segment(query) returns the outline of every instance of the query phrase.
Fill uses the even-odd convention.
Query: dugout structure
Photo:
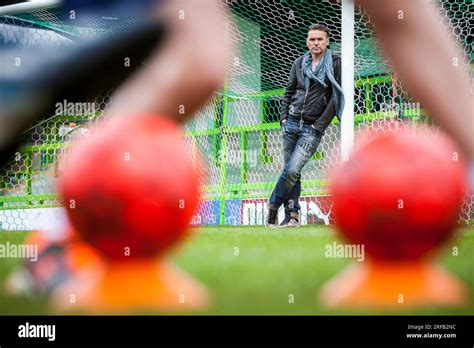
[[[402,84],[377,46],[371,24],[366,14],[350,1],[257,1],[226,0],[221,3],[231,11],[228,25],[237,53],[232,62],[232,71],[223,89],[206,104],[186,126],[188,146],[202,152],[209,176],[203,179],[204,187],[200,210],[192,220],[195,225],[243,225],[264,224],[266,203],[282,169],[282,149],[280,137],[279,112],[281,99],[293,61],[307,50],[305,42],[308,27],[315,22],[325,24],[331,31],[331,49],[338,55],[354,57],[342,73],[346,78],[346,97],[353,106],[345,110],[347,123],[343,126],[334,118],[317,151],[302,172],[302,223],[331,224],[331,201],[328,192],[328,172],[350,147],[355,135],[368,128],[373,133],[384,132],[402,122],[413,126],[430,121],[423,108],[404,91]],[[84,112],[79,114],[64,101],[64,112],[60,115],[53,115],[24,134],[25,142],[19,154],[0,178],[0,230],[28,230],[47,227],[62,215],[55,185],[61,174],[58,158],[66,153],[72,135],[86,137],[91,123],[99,122],[110,101],[110,95],[98,96],[94,105],[84,105]],[[93,21],[74,25],[74,21],[62,22],[56,1],[47,1],[45,6],[0,11],[0,48],[73,45],[77,41],[105,35],[124,28],[132,22],[125,20],[105,28],[95,26]],[[446,26],[447,33],[464,48],[464,60],[458,63],[472,75],[472,28],[469,21],[474,10],[471,0],[436,1],[441,22]],[[471,196],[466,198],[460,218],[462,224],[471,224],[474,217],[474,202]]]

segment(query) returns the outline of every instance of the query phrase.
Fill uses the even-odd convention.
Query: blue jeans
[[[311,157],[316,151],[322,137],[322,134],[310,126],[305,124],[300,129],[300,124],[295,120],[288,118],[286,122],[282,124],[282,135],[284,158],[284,169],[276,184],[276,186],[269,200],[270,205],[271,204],[278,209],[283,203],[286,211],[300,211],[299,199],[301,192],[301,172],[303,168],[308,162]]]

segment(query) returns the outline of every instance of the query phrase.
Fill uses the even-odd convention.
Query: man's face
[[[308,32],[307,43],[307,45],[312,54],[314,54],[318,55],[323,54],[326,50],[329,43],[329,39],[326,33],[326,32],[319,30],[312,30]]]

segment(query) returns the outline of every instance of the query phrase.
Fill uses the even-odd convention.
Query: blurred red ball
[[[449,139],[441,133],[436,133],[426,128],[420,128],[415,131],[408,129],[376,135],[364,135],[348,161],[344,162],[334,172],[332,183],[332,190],[334,201],[333,209],[337,228],[351,243],[364,245],[366,253],[377,259],[396,260],[417,259],[448,240],[456,228],[463,199],[466,189],[465,169],[463,161],[459,157],[459,152]]]
[[[185,146],[183,135],[178,124],[168,118],[147,115],[134,117],[113,117],[100,128],[96,129],[90,137],[74,148],[67,159],[64,174],[61,181],[61,190],[69,218],[80,237],[92,245],[108,258],[116,259],[132,257],[152,257],[173,245],[185,235],[191,219],[198,205],[200,175]]]

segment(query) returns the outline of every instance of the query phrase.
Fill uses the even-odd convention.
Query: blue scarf
[[[327,49],[320,61],[315,71],[312,70],[312,57],[309,51],[303,56],[302,67],[305,77],[306,88],[310,87],[309,86],[310,79],[319,83],[326,88],[328,87],[325,81],[325,77],[327,76],[332,85],[333,89],[332,99],[334,100],[336,115],[340,121],[344,105],[344,97],[342,89],[334,77],[333,58],[331,49]]]

